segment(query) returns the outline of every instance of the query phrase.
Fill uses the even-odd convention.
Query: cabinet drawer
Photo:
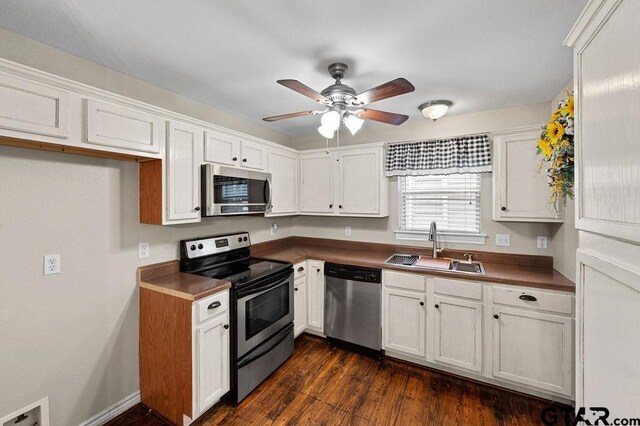
[[[439,294],[461,297],[478,300],[482,300],[482,284],[475,282],[460,280],[444,279],[436,277],[434,280],[434,291]]]
[[[228,291],[223,291],[196,302],[196,322],[199,323],[228,311],[228,306],[229,302]]]
[[[573,297],[568,294],[555,293],[525,288],[509,287],[493,286],[492,290],[493,304],[499,304],[541,310],[569,315],[573,314]]]
[[[396,272],[388,270],[384,270],[384,280],[383,282],[385,286],[405,289],[422,292],[426,292],[426,276],[422,275],[411,274]]]
[[[297,278],[305,277],[307,273],[307,266],[306,262],[301,262],[299,263],[294,265],[294,279],[299,279]]]

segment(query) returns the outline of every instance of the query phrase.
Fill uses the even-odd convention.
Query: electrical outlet
[[[538,236],[537,239],[537,248],[540,249],[547,249],[548,245],[546,236]]]
[[[496,246],[510,247],[510,234],[496,234],[496,240],[495,242]]]
[[[344,235],[347,236],[351,236],[351,227],[349,226],[345,226],[344,229]]]
[[[60,254],[55,254],[51,255],[45,255],[43,259],[43,275],[59,274],[61,269]]]
[[[138,252],[138,256],[140,259],[143,258],[148,258],[150,254],[150,247],[149,242],[141,242],[139,243]]]
[[[278,230],[278,224],[276,223],[272,223],[271,226],[271,235],[276,235],[276,234]]]

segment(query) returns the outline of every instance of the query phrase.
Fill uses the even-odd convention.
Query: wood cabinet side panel
[[[154,224],[163,224],[162,211],[162,202],[163,198],[162,181],[162,160],[155,160],[142,163],[139,166],[139,219],[141,223]]]
[[[183,414],[192,417],[192,318],[192,305],[190,301],[178,298],[140,287],[139,354],[141,401],[148,406],[176,424],[183,424]]]

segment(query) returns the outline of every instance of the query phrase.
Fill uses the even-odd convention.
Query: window
[[[397,237],[401,239],[425,239],[416,237],[416,234],[428,232],[432,221],[436,221],[438,232],[442,234],[450,234],[452,238],[441,238],[441,241],[475,243],[484,244],[484,235],[480,235],[480,174],[474,173],[461,174],[414,176],[398,177],[399,209],[399,229]]]

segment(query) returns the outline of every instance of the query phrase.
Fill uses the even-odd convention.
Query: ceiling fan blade
[[[415,87],[407,80],[403,78],[398,78],[371,89],[356,96],[356,100],[352,103],[355,105],[364,105],[385,99],[414,91]]]
[[[277,121],[285,119],[294,118],[303,116],[312,115],[314,114],[314,111],[300,111],[302,112],[298,112],[286,114],[267,117],[263,118],[264,121],[273,122],[273,121]]]
[[[285,79],[283,80],[277,80],[277,84],[278,83],[305,96],[309,97],[317,102],[325,104],[330,102],[330,100],[324,96],[300,82],[296,80],[290,79]]]
[[[406,115],[382,111],[369,109],[365,109],[360,111],[354,112],[357,117],[367,120],[371,120],[394,125],[399,125],[405,122],[409,117]]]

